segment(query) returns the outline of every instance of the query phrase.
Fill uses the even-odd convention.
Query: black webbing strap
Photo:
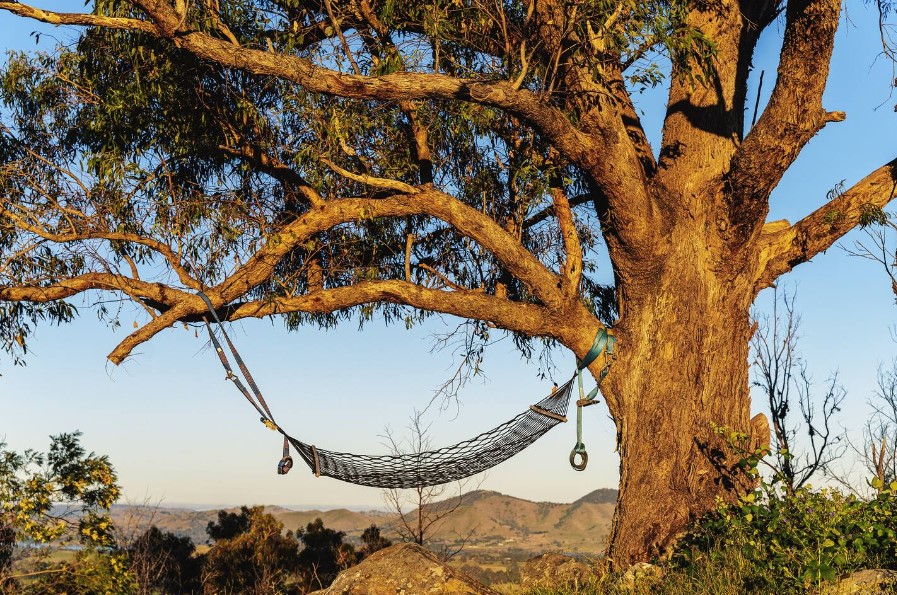
[[[239,377],[233,371],[224,351],[208,321],[204,321],[209,335],[210,340],[218,356],[220,361],[226,372],[226,379],[232,381],[248,401],[264,419],[269,419],[269,414],[256,401],[243,384]]]
[[[283,430],[277,425],[269,408],[261,392],[235,346],[227,333],[210,300],[201,290],[197,295],[203,299],[207,306],[212,318],[217,325],[240,371],[250,388],[252,393],[245,386],[238,376],[234,373],[226,354],[206,317],[204,321],[212,344],[226,373],[226,378],[232,382],[260,415],[260,421],[269,429],[280,432],[284,436],[283,443],[283,455],[278,465],[278,474],[287,474],[294,464],[290,454],[289,442]]]

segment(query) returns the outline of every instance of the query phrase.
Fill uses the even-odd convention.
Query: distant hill
[[[574,504],[582,503],[605,504],[610,504],[615,505],[617,499],[618,493],[617,489],[601,488],[587,494],[573,503]]]
[[[484,547],[511,547],[535,551],[561,550],[571,552],[596,552],[606,539],[610,528],[616,497],[616,490],[597,490],[570,504],[543,502],[534,502],[491,491],[479,491],[464,495],[460,506],[439,528],[438,535],[448,540],[453,536],[471,536],[469,542]],[[613,492],[613,499],[603,492]]]
[[[457,509],[435,528],[434,545],[443,544],[450,545],[466,538],[465,550],[499,551],[511,549],[537,553],[553,550],[569,552],[595,553],[601,550],[608,536],[617,494],[614,489],[598,489],[569,504],[531,501],[485,490],[475,491],[463,495]],[[112,512],[116,526],[122,528],[124,535],[137,535],[153,524],[165,531],[189,537],[197,544],[207,543],[206,530],[208,522],[217,519],[217,510],[198,511],[174,508],[149,508],[116,504]],[[273,506],[265,509],[284,524],[285,529],[294,531],[319,518],[330,528],[345,532],[350,541],[358,541],[362,532],[372,524],[377,524],[388,538],[397,539],[395,515],[378,511],[357,512],[344,509],[299,511]]]

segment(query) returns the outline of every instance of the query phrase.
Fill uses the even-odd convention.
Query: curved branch
[[[190,276],[188,272],[182,265],[179,257],[169,245],[161,241],[131,233],[100,230],[89,230],[81,232],[63,233],[54,233],[29,223],[5,207],[0,206],[0,214],[12,220],[17,227],[34,234],[42,239],[57,243],[69,243],[88,240],[103,240],[113,242],[125,242],[144,246],[158,253],[166,260],[178,277],[182,284],[190,288],[199,289],[200,285],[199,281]]]
[[[369,199],[357,198],[333,200],[312,209],[284,227],[278,234],[269,238],[269,242],[219,286],[221,303],[228,303],[235,300],[270,276],[280,259],[299,244],[314,235],[344,223],[380,217],[395,217],[423,214],[441,219],[478,243],[495,256],[509,272],[526,284],[537,298],[547,305],[557,307],[563,302],[557,275],[546,267],[512,235],[489,217],[447,194],[437,190],[420,187],[419,192],[409,195],[397,195],[382,199]]]
[[[119,291],[128,292],[162,303],[175,303],[192,294],[158,283],[148,282],[111,273],[90,272],[44,285],[0,286],[0,301],[45,303],[68,298],[90,290]]]
[[[230,156],[248,160],[261,170],[282,183],[287,184],[295,188],[313,205],[323,204],[324,200],[316,190],[294,169],[290,167],[276,156],[267,153],[257,146],[247,143],[236,147],[221,145],[217,147],[219,151]]]
[[[553,201],[563,239],[565,254],[565,260],[561,267],[563,289],[567,295],[573,296],[577,295],[582,275],[583,261],[582,248],[579,239],[571,206],[567,196],[557,179],[557,184],[550,188]]]
[[[771,285],[776,278],[828,248],[836,241],[863,221],[864,217],[869,217],[870,210],[881,209],[897,195],[897,158],[876,170],[852,187],[792,226],[782,230],[780,224],[774,223],[767,226],[768,231],[761,236],[759,255],[760,272],[756,284],[756,292]]]
[[[535,225],[556,215],[555,207],[552,203],[531,216],[525,219],[522,225],[522,229],[527,229]],[[568,201],[571,208],[584,204],[593,202],[593,197],[589,194],[580,194],[569,199]]]
[[[551,311],[543,306],[510,301],[476,290],[446,290],[429,288],[401,280],[363,281],[350,286],[318,290],[299,296],[269,299],[231,305],[227,316],[230,321],[250,317],[254,318],[293,312],[316,313],[328,313],[368,303],[385,302],[408,305],[415,308],[473,319],[489,321],[502,328],[535,336],[552,336]]]
[[[336,173],[345,178],[370,186],[407,194],[417,194],[418,190],[413,186],[403,182],[396,180],[372,176],[365,174],[357,174],[349,171],[337,165],[328,159],[319,156],[319,160]]]
[[[730,157],[735,152],[742,130],[744,97],[750,54],[760,32],[745,26],[744,18],[736,2],[691,2],[684,26],[702,33],[713,42],[715,54],[711,59],[708,46],[688,58],[674,60],[671,69],[670,86],[659,154],[658,183],[672,187],[682,187],[676,180],[687,179],[690,187],[710,186],[728,170]],[[680,196],[673,193],[666,196],[668,205],[675,209],[684,209],[690,212],[707,207],[700,196],[697,204],[689,204],[688,195]],[[698,74],[702,80],[695,80]]]
[[[366,283],[336,290],[316,290],[288,301],[258,302],[252,305],[226,307],[227,317],[263,316],[275,312],[269,304],[283,303],[294,309],[313,308],[307,311],[330,311],[373,301],[390,301],[471,318],[488,319],[500,326],[529,334],[554,335],[548,324],[536,333],[536,312],[562,312],[572,301],[561,292],[561,280],[507,231],[489,217],[444,193],[433,189],[420,189],[417,194],[395,196],[383,199],[342,199],[315,206],[287,225],[262,248],[217,286],[204,291],[217,308],[240,299],[256,286],[270,278],[281,259],[298,245],[314,235],[345,223],[380,217],[397,217],[423,214],[441,219],[491,252],[509,272],[521,280],[545,306],[528,304],[511,311],[506,300],[474,290],[448,292],[420,287],[405,281]],[[86,273],[73,278],[40,286],[0,287],[0,300],[42,302],[64,299],[89,290],[120,291],[160,311],[160,315],[127,337],[108,357],[117,365],[137,346],[177,321],[192,319],[203,314],[206,306],[202,299],[192,293],[111,273]],[[562,316],[552,324],[559,329],[569,326]]]

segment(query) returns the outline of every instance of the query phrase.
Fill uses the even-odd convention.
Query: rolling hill
[[[493,491],[474,491],[444,503],[449,506],[457,505],[456,510],[434,527],[432,545],[451,547],[465,541],[465,551],[488,551],[515,550],[534,553],[556,550],[568,552],[594,553],[600,550],[608,535],[616,498],[616,489],[598,489],[569,504],[531,501],[506,495]],[[206,525],[217,517],[217,510],[194,510],[162,507],[152,508],[117,504],[113,509],[113,519],[126,537],[135,536],[154,524],[164,531],[190,537],[197,544],[207,543]],[[345,509],[326,510],[293,510],[281,507],[265,507],[267,511],[284,524],[285,529],[294,531],[319,518],[330,528],[345,532],[349,541],[358,542],[362,532],[373,523],[379,526],[387,538],[398,540],[396,515],[379,511],[358,512]]]

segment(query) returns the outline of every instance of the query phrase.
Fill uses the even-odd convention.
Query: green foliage
[[[218,511],[218,517],[217,521],[210,521],[207,525],[206,531],[212,541],[216,541],[230,539],[234,538],[249,531],[251,523],[253,510],[246,506],[242,506],[239,513],[230,512],[223,510]]]
[[[77,554],[74,560],[66,562],[40,576],[40,580],[23,587],[22,592],[27,595],[135,595],[139,592],[135,575],[130,571],[127,555],[121,552],[100,551],[95,549],[85,549]]]
[[[701,521],[696,529],[677,548],[676,558],[681,567],[693,566],[703,559],[725,557],[736,551],[751,570],[743,579],[743,589],[756,592],[803,593],[810,587],[845,573],[865,568],[894,568],[897,564],[897,497],[886,492],[868,501],[830,490],[816,491],[802,488],[789,497],[767,486],[745,496],[738,504],[724,506]]]
[[[196,556],[194,543],[187,537],[180,537],[169,532],[164,532],[153,525],[126,550],[131,571],[135,575],[143,593],[157,592],[165,594],[188,593],[200,593],[200,575],[202,559]]]
[[[373,524],[364,530],[361,536],[361,540],[363,544],[362,549],[358,552],[360,557],[364,558],[369,556],[375,552],[392,545],[391,541],[382,536],[380,528],[377,525]]]
[[[115,473],[107,457],[86,452],[80,444],[80,432],[52,436],[49,451],[45,454],[30,450],[19,453],[7,449],[5,444],[0,441],[0,526],[12,528],[20,539],[46,543],[62,538],[73,525],[78,526],[78,540],[87,545],[111,545],[112,533],[107,510],[121,496]],[[53,507],[58,504],[68,505],[69,515],[58,512]],[[77,511],[80,517],[76,522],[70,517]]]
[[[63,323],[71,321],[77,313],[77,309],[73,305],[61,300],[47,304],[36,304],[16,302],[0,302],[0,350],[9,354],[14,365],[22,365],[28,352],[28,340],[33,334],[35,326],[42,321],[54,323]]]
[[[343,542],[344,532],[326,528],[321,519],[317,518],[303,529],[297,530],[297,535],[303,544],[303,548],[298,557],[298,563],[303,586],[309,590],[315,590],[326,587],[334,580],[340,571],[356,563],[357,557],[353,547]],[[378,529],[375,534],[368,535],[373,542],[381,542]]]
[[[41,594],[127,595],[136,592],[135,578],[130,571],[127,554],[114,549],[114,529],[107,511],[121,494],[116,475],[108,457],[86,452],[80,443],[80,431],[53,436],[47,453],[28,450],[20,453],[9,450],[4,443],[0,443],[0,581],[5,591]],[[50,555],[61,543],[77,539],[81,548],[75,557],[60,564],[51,564]],[[18,562],[26,570],[20,571],[13,568],[16,541],[28,541],[49,547],[35,549],[25,548]]]
[[[867,227],[873,225],[886,225],[888,222],[888,215],[882,208],[870,203],[865,203],[860,208],[859,223],[861,227]]]
[[[500,222],[549,267],[558,267],[564,252],[553,216],[528,226],[525,220],[550,205],[549,180],[560,178],[570,196],[588,191],[588,181],[580,171],[555,156],[548,144],[516,117],[492,108],[466,103],[354,101],[311,93],[289,82],[226,69],[197,59],[169,42],[136,32],[85,28],[76,43],[43,55],[12,55],[0,73],[0,105],[5,113],[0,136],[2,202],[42,229],[65,233],[75,228],[128,234],[172,247],[182,271],[206,287],[216,285],[262,246],[276,241],[281,227],[310,208],[297,188],[298,178],[326,198],[377,195],[382,191],[336,174],[321,158],[352,171],[417,184],[428,181]],[[412,234],[412,281],[437,288],[443,283],[427,266],[461,286],[495,292],[501,284],[511,300],[534,301],[526,285],[504,271],[494,256],[443,222],[423,215],[394,220],[364,219],[325,231],[279,260],[271,276],[254,286],[247,297],[265,299],[307,292],[312,267],[321,266],[321,285],[330,289],[365,280],[404,279],[405,239]],[[376,75],[409,72],[432,72],[487,80],[514,79],[522,68],[517,47],[510,54],[489,6],[440,0],[428,3],[381,2],[372,9],[389,34],[370,32],[355,14],[339,14],[361,73]],[[686,77],[702,78],[713,54],[712,42],[685,22],[685,3],[580,1],[573,25],[558,32],[560,44],[601,36],[605,47],[584,52],[599,87],[608,58],[631,62],[627,75],[634,84],[658,84],[668,67],[651,57],[665,53]],[[50,243],[22,223],[0,221],[0,286],[43,286],[85,273],[136,270],[165,284],[185,285],[171,262],[144,242],[90,237]],[[268,48],[332,67],[351,67],[342,52],[334,52],[336,29],[322,8],[289,0],[241,0],[213,5],[188,4],[188,26],[220,37],[225,29],[247,48]],[[0,305],[0,346],[20,362],[36,320],[66,322],[77,312],[62,301],[40,306]],[[430,314],[397,304],[380,303],[329,314],[290,314],[284,319],[290,329],[309,322],[327,327],[352,317],[364,322],[376,316],[411,326]],[[534,40],[527,42],[530,68],[523,84],[578,118],[578,100],[551,91],[557,59]],[[599,238],[595,220],[579,226],[587,257],[583,296],[605,318],[612,317],[614,293],[594,279]],[[507,31],[519,36],[527,29],[527,6],[507,3]],[[130,3],[106,0],[93,4],[96,14],[140,16]],[[425,123],[431,154],[425,166],[409,131],[415,121]],[[295,174],[284,177],[241,152],[273,158]],[[119,324],[119,312],[97,307],[99,316],[112,325]],[[608,21],[619,10],[618,27]]]
[[[836,209],[834,209],[826,212],[823,219],[824,223],[830,226],[833,226],[838,223],[845,219],[846,215],[842,212]]]
[[[11,567],[13,560],[13,554],[15,550],[16,538],[15,530],[10,526],[0,524],[0,577],[4,577]]]
[[[291,533],[283,534],[283,526],[260,507],[247,508],[249,525],[246,530],[230,537],[217,540],[206,556],[203,569],[205,590],[218,593],[237,593],[262,594],[285,591],[289,586],[287,581],[296,570],[298,549],[298,543]]]

